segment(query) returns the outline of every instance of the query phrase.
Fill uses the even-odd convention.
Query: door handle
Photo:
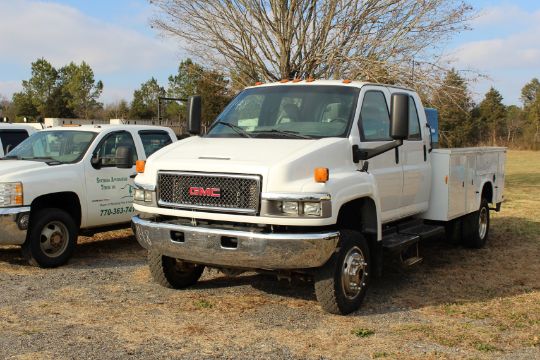
[[[399,164],[399,150],[397,146],[395,149],[395,163],[398,164]]]
[[[427,149],[425,144],[423,146],[423,150],[424,160],[426,163],[427,159]]]

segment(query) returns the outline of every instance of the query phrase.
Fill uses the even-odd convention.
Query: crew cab
[[[95,125],[49,128],[33,134],[0,160],[0,245],[21,245],[24,257],[32,264],[42,267],[54,267],[66,263],[73,253],[79,233],[91,234],[112,228],[129,226],[133,211],[133,180],[136,160],[144,160],[158,150],[176,140],[174,132],[167,127],[128,125]]]
[[[24,140],[34,133],[37,130],[30,126],[22,124],[14,123],[0,123],[0,157],[2,157]]]
[[[345,315],[359,308],[373,276],[382,272],[382,256],[393,253],[408,266],[421,261],[418,242],[448,233],[449,237],[470,247],[484,247],[489,231],[489,210],[499,210],[503,199],[505,148],[433,149],[424,107],[417,93],[412,90],[394,86],[352,81],[307,80],[258,85],[245,89],[222,111],[205,136],[195,136],[164,149],[146,162],[144,171],[135,178],[135,208],[139,214],[133,218],[137,239],[149,252],[149,266],[155,281],[167,287],[184,288],[195,284],[206,266],[220,269],[229,274],[249,270],[277,272],[281,276],[298,274],[313,278],[316,296],[325,311]],[[200,133],[200,97],[190,97],[188,127],[193,134]]]

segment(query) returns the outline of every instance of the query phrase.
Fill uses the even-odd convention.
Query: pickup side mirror
[[[408,135],[409,127],[409,95],[404,93],[396,93],[392,94],[391,101],[391,115],[390,132],[390,136],[395,140],[403,140],[407,139]]]
[[[119,146],[116,151],[115,157],[116,159],[116,167],[118,168],[125,169],[129,169],[133,166],[132,155],[132,148],[128,146]]]
[[[188,115],[188,132],[193,135],[199,135],[201,132],[201,113],[202,111],[201,96],[189,96],[187,105]]]
[[[100,169],[102,166],[102,158],[97,155],[98,154],[93,154],[93,155],[90,161],[91,161],[91,163],[92,167],[96,169]]]

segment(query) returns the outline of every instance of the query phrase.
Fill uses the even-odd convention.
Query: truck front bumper
[[[339,231],[308,233],[266,233],[180,225],[173,222],[156,222],[135,216],[132,220],[138,242],[146,249],[171,257],[191,262],[219,267],[227,267],[278,270],[279,269],[301,269],[319,267],[326,263],[335,250],[339,239]]]
[[[30,207],[15,207],[11,208],[0,208],[0,245],[21,245],[25,242],[26,238],[30,211]]]

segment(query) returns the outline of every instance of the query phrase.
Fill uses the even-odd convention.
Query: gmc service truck
[[[176,137],[172,130],[164,127],[131,125],[127,126],[87,126],[59,127],[46,129],[33,134],[0,160],[0,245],[21,245],[23,254],[31,264],[43,267],[54,267],[66,263],[75,249],[78,233],[88,234],[117,227],[128,227],[133,213],[133,179],[136,159],[143,160],[162,147],[175,141]]]
[[[148,160],[143,171],[135,179],[134,207],[139,214],[133,218],[137,239],[149,252],[149,266],[155,281],[167,287],[182,288],[195,284],[206,266],[220,269],[229,274],[249,270],[278,272],[281,277],[299,273],[313,279],[317,298],[323,309],[331,313],[346,314],[358,309],[373,276],[381,273],[382,254],[393,253],[409,265],[419,262],[418,241],[446,232],[450,238],[472,248],[484,247],[489,231],[489,211],[500,208],[503,199],[505,148],[433,149],[424,109],[418,94],[410,89],[362,82],[318,80],[309,79],[258,85],[245,89],[229,104],[204,136],[195,136],[170,146]],[[189,128],[192,133],[200,132],[200,97],[191,97],[189,104]]]

